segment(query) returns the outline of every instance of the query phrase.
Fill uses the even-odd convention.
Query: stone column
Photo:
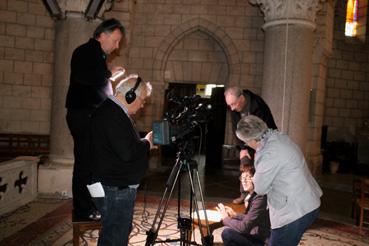
[[[66,0],[61,7],[63,13],[60,18],[55,21],[54,74],[51,117],[50,146],[50,151],[48,164],[39,168],[39,172],[38,189],[40,193],[59,193],[65,196],[71,196],[72,175],[74,162],[73,149],[73,141],[66,123],[66,114],[65,103],[67,91],[69,86],[70,66],[71,55],[75,48],[89,40],[92,36],[94,30],[100,21],[96,20],[87,20],[83,13],[87,6],[89,1],[83,0],[76,1],[74,0]]]
[[[309,95],[311,86],[312,74],[313,33],[315,28],[315,16],[318,9],[320,0],[250,0],[250,2],[259,5],[265,16],[265,23],[263,27],[265,33],[264,62],[262,92],[262,96],[270,107],[279,129],[287,134],[304,150],[307,137],[306,134],[307,130],[309,103]]]

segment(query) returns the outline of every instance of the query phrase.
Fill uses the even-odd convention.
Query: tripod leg
[[[207,235],[202,239],[203,243],[204,246],[212,246],[213,244],[213,237],[212,232],[210,229],[209,223],[206,211],[206,206],[204,200],[202,188],[200,181],[199,174],[197,169],[195,169],[195,174],[197,181],[198,187],[199,185],[200,197],[202,206],[204,213],[206,225],[207,231]]]
[[[186,165],[190,182],[191,186],[191,197],[193,194],[194,200],[194,204],[196,213],[198,220],[199,229],[201,236],[202,242],[207,246],[212,246],[213,244],[213,237],[210,230],[207,215],[205,208],[205,205],[203,197],[202,190],[198,173],[197,169],[194,169],[197,180],[197,181],[199,188],[202,207],[202,208],[204,212],[206,227],[207,231],[206,236],[204,236],[203,227],[203,226],[200,219],[200,215],[199,211],[198,200],[195,189],[191,168],[188,162],[187,161]]]
[[[166,184],[166,187],[163,195],[160,201],[159,206],[157,210],[150,230],[146,233],[147,237],[145,245],[146,246],[154,245],[161,225],[168,207],[169,201],[171,197],[176,183],[178,179],[178,177],[183,165],[179,158],[178,158],[173,168]],[[170,188],[170,192],[167,196],[167,193]]]

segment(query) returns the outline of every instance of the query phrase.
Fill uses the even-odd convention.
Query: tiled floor
[[[195,159],[198,164],[192,171],[194,184],[196,191],[195,193],[198,198],[202,193],[206,204],[211,204],[212,206],[218,202],[230,202],[239,195],[239,187],[237,165],[232,169],[206,169],[201,158]],[[354,224],[355,220],[351,218],[352,194],[351,189],[352,181],[354,176],[350,174],[328,174],[317,177],[318,182],[322,187],[324,194],[322,198],[321,212],[320,217],[326,219],[333,220],[341,223]],[[168,192],[173,188],[173,183],[177,184],[171,197],[175,201],[178,197],[178,184],[181,183],[181,193],[180,198],[185,200],[189,199],[190,189],[189,172],[182,169],[176,182],[169,182],[169,177],[174,175],[170,175],[174,168],[174,163],[160,170],[148,172],[147,176],[142,183],[139,190],[139,199],[144,199],[146,195],[152,199],[152,197],[161,198],[167,186]],[[60,207],[51,214],[50,220],[42,218],[31,226],[26,226],[20,233],[27,235],[37,234],[37,231],[49,226],[56,221],[62,217],[70,216],[70,203]],[[197,180],[201,182],[202,192],[199,191],[199,186]],[[199,178],[197,179],[197,173]]]
[[[345,223],[353,224],[356,222],[351,218],[352,198],[352,181],[355,175],[349,174],[325,174],[317,177],[317,180],[323,190],[324,194],[322,198],[321,213],[321,217]],[[226,201],[230,202],[239,195],[239,187],[237,166],[232,169],[205,169],[202,158],[196,159],[198,163],[197,169],[202,190],[206,201],[216,202],[218,200]],[[147,177],[144,181],[140,189],[141,193],[147,193],[153,195],[161,196],[165,190],[165,186],[171,171],[174,168],[168,166],[167,170],[160,172],[149,173]],[[180,195],[182,199],[188,197],[190,186],[188,180],[188,172],[183,172],[181,175],[182,182],[186,182],[181,186],[181,190],[184,195]],[[174,193],[172,197],[176,198],[178,193]]]

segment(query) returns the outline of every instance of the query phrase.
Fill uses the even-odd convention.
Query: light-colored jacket
[[[255,159],[255,167],[256,171],[253,179],[255,192],[260,195],[267,195],[270,214],[271,225],[272,229],[279,228],[292,222],[300,218],[310,212],[320,207],[320,198],[322,195],[322,191],[308,169],[304,156],[300,149],[288,136],[277,131],[268,130],[261,142],[261,146],[256,150]]]

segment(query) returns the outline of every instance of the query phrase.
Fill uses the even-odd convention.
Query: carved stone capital
[[[304,24],[315,28],[315,24],[316,14],[321,7],[322,7],[320,3],[327,0],[248,0],[252,4],[260,5],[260,7],[265,16],[265,24],[264,28],[267,26],[279,24],[291,23],[300,24]]]
[[[91,1],[92,0],[57,0],[56,3],[58,6],[61,12],[57,19],[61,19],[71,17],[84,16],[88,19],[92,19],[93,18],[85,16],[88,7]],[[103,16],[104,12],[111,10],[112,6],[112,1],[110,0],[105,0],[102,5],[99,11],[96,15],[96,18],[100,18]]]

